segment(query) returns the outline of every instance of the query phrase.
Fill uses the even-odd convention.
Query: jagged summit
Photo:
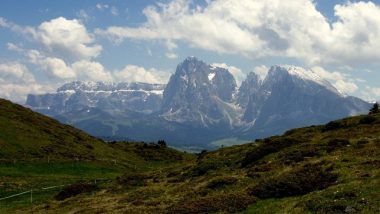
[[[233,94],[236,87],[236,81],[230,72],[223,68],[216,68],[194,57],[188,57],[183,62],[178,65],[175,73],[171,77],[164,92],[163,103],[161,110],[161,116],[170,121],[175,121],[180,122],[187,121],[196,122],[206,126],[211,123],[218,123],[222,120],[230,120],[225,118],[225,114],[223,108],[225,102],[232,102]]]
[[[266,79],[271,80],[278,79],[280,75],[280,77],[290,76],[297,80],[308,81],[318,84],[339,95],[343,96],[343,94],[341,93],[330,83],[311,70],[307,70],[301,67],[290,65],[276,65],[271,67],[266,78]]]

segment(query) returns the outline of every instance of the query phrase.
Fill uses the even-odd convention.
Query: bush
[[[161,147],[167,147],[167,144],[165,140],[158,140],[157,144]]]
[[[263,199],[270,198],[279,198],[304,195],[310,192],[324,189],[334,184],[339,176],[331,172],[331,169],[324,169],[321,164],[307,164],[292,171],[283,174],[278,177],[272,178],[261,182],[255,186],[247,190],[249,194]]]
[[[145,186],[146,184],[146,180],[148,179],[152,179],[153,177],[149,175],[141,173],[127,173],[129,174],[125,174],[121,177],[118,177],[117,179],[118,183],[127,186]]]
[[[339,121],[332,121],[328,123],[322,128],[322,132],[323,130],[324,132],[326,131],[337,130],[335,129],[345,128],[346,126],[346,125],[342,123],[344,122]]]
[[[364,146],[364,145],[369,143],[369,141],[365,139],[361,139],[357,141],[357,145],[360,147]]]
[[[66,187],[59,192],[54,198],[59,201],[64,200],[68,198],[73,197],[79,194],[84,193],[91,192],[97,189],[97,186],[93,184],[79,183],[78,184],[74,184]]]
[[[268,172],[272,170],[272,167],[270,165],[266,164],[261,164],[263,165],[259,165],[255,166],[247,171],[247,176],[253,178],[259,178],[261,177],[261,173],[266,172]]]
[[[255,202],[255,199],[243,193],[230,193],[226,194],[221,194],[210,196],[203,197],[195,199],[185,200],[176,204],[168,209],[167,212],[169,214],[178,214],[187,213],[185,214],[194,213],[207,213],[224,212],[233,213],[245,210],[251,204]]]
[[[217,160],[209,160],[202,162],[198,163],[195,167],[191,169],[189,176],[193,177],[196,176],[200,176],[204,175],[210,171],[219,169],[225,166],[226,164]]]
[[[229,185],[235,184],[238,180],[237,178],[231,177],[219,177],[221,178],[217,178],[211,181],[207,184],[207,188],[211,189],[215,189],[222,188]]]
[[[270,138],[266,139],[260,144],[252,151],[247,153],[245,157],[241,162],[241,167],[245,167],[261,159],[270,154],[275,153],[287,147],[298,144],[302,142],[300,139],[290,138],[291,137],[287,137],[285,138],[273,138],[275,139]]]
[[[346,139],[336,138],[334,139],[330,139],[332,140],[328,141],[327,146],[327,152],[331,152],[341,148],[343,148],[350,144],[349,142],[350,141]]]
[[[379,106],[380,105],[376,102],[371,109],[370,108],[369,114],[375,114],[380,112]]]
[[[286,164],[297,163],[302,161],[307,157],[314,157],[318,155],[318,153],[315,148],[306,148],[302,149],[302,148],[298,150],[294,150],[281,154],[280,159],[282,161]]]
[[[374,123],[377,119],[376,117],[369,115],[362,117],[359,122],[361,124],[370,124]]]

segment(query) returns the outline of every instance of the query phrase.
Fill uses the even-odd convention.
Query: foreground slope
[[[130,213],[230,213],[238,212],[247,213],[380,213],[380,114],[373,115],[353,117],[331,122],[322,126],[315,126],[291,130],[280,136],[276,136],[260,140],[254,143],[226,148],[211,152],[203,152],[197,156],[197,160],[189,159],[178,165],[173,165],[162,168],[152,168],[148,171],[133,174],[127,173],[114,180],[110,186],[95,191],[91,194],[83,194],[60,201],[53,200],[27,208],[35,212],[48,213],[67,212],[92,213],[97,212]]]
[[[55,120],[32,111],[22,106],[15,104],[0,98],[0,158],[5,159],[10,158],[14,159],[37,158],[44,158],[46,157],[62,159],[81,159],[118,158],[122,157],[126,153],[113,149],[100,140],[89,135],[68,125],[64,125]]]
[[[81,185],[93,182],[100,188],[105,188],[109,182],[124,174],[135,174],[171,166],[191,160],[193,156],[168,148],[164,144],[115,142],[106,143],[70,126],[61,124],[57,121],[32,111],[22,106],[0,99],[0,213],[13,213],[18,209],[25,209],[22,213],[29,212],[31,203],[37,204],[52,200],[64,186],[73,185],[80,189],[84,187],[93,187],[93,185]]]

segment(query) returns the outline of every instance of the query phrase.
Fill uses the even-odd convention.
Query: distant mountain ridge
[[[66,84],[58,89],[56,93],[40,95],[29,95],[26,104],[35,110],[54,117],[97,136],[107,136],[126,137],[138,140],[149,140],[166,139],[170,144],[181,145],[207,147],[210,142],[227,138],[248,139],[261,138],[281,133],[289,129],[316,124],[321,124],[336,119],[367,112],[371,104],[357,98],[344,95],[328,82],[312,72],[296,66],[272,66],[264,80],[260,79],[258,75],[251,71],[238,89],[232,74],[226,69],[212,66],[194,57],[189,57],[177,66],[176,71],[171,77],[167,85],[140,83],[111,83],[75,82]]]
[[[26,105],[52,116],[73,111],[81,110],[85,108],[99,108],[107,111],[118,110],[129,110],[144,113],[151,113],[159,110],[161,105],[163,91],[166,85],[160,84],[134,83],[125,83],[85,82],[76,81],[76,82],[67,83],[57,89],[57,93],[52,93],[41,95],[28,95]]]

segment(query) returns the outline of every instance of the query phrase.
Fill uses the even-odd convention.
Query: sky
[[[380,0],[366,1],[324,0],[197,0],[110,0],[106,1],[86,0],[38,0],[0,0],[0,97],[24,104],[28,93],[38,94],[53,92],[62,84],[73,81],[141,82],[156,83],[166,83],[175,70],[177,65],[188,56],[194,56],[208,63],[227,68],[235,77],[239,85],[249,72],[255,72],[264,78],[271,65],[295,65],[316,73],[332,83],[337,89],[346,94],[356,96],[368,101],[380,100]]]

